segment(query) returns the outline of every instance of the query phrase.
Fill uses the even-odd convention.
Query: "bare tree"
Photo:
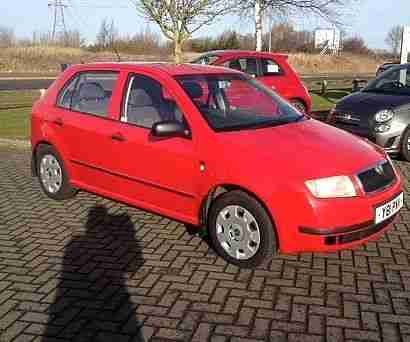
[[[398,56],[400,52],[401,45],[403,32],[403,26],[397,25],[393,27],[392,27],[388,33],[386,38],[385,41],[391,49],[392,53],[396,56]]]
[[[232,7],[230,6],[231,0],[137,0],[136,3],[139,12],[151,21],[157,24],[165,37],[173,42],[174,54],[175,63],[182,63],[182,46],[184,42],[191,38],[192,34],[203,27],[212,23],[219,17],[227,13]]]
[[[0,47],[12,47],[15,43],[16,42],[15,35],[13,29],[12,29],[5,27],[1,27],[0,25]]]
[[[273,15],[282,16],[305,15],[311,15],[319,17],[336,25],[342,25],[343,12],[350,4],[357,0],[238,0],[237,3],[238,7],[242,13],[248,13],[253,10],[255,19],[256,45],[256,50],[261,52],[262,46],[263,16],[268,11]]]

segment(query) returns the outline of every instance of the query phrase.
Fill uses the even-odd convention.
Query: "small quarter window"
[[[77,76],[67,83],[59,95],[57,102],[57,106],[66,109],[70,110],[71,108],[72,97],[73,97],[75,90],[75,88],[79,78],[79,76]]]

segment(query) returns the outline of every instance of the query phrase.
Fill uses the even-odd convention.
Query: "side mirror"
[[[191,133],[189,129],[184,125],[178,121],[162,121],[153,124],[151,131],[152,136],[157,137],[167,138],[176,137],[191,138]]]

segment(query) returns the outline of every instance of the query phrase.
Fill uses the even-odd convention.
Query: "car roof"
[[[119,71],[123,70],[128,71],[154,71],[167,74],[171,76],[196,75],[209,74],[241,74],[241,72],[231,69],[222,67],[196,64],[179,64],[163,62],[105,62],[101,63],[96,63],[78,64],[71,67],[79,71],[96,70],[112,70]]]
[[[265,57],[275,57],[288,58],[288,55],[279,53],[265,52],[261,52],[249,50],[214,50],[207,52],[201,56],[215,56],[213,55],[220,56],[246,56]]]

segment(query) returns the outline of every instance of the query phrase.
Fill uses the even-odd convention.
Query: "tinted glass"
[[[72,80],[68,82],[58,96],[57,105],[58,106],[62,108],[69,109],[71,108],[72,97],[74,93],[75,89],[75,87],[79,78],[79,76],[72,79]]]
[[[283,74],[283,70],[281,68],[277,63],[272,60],[266,59],[262,59],[261,61],[262,73],[264,76],[275,75],[279,75]]]
[[[204,55],[206,56],[201,56],[201,57],[193,61],[192,63],[197,64],[202,64],[204,65],[213,64],[219,57],[215,55]]]
[[[96,73],[81,73],[75,88],[75,91],[72,97],[71,104],[71,110],[105,117],[108,116],[108,109],[113,90],[118,76],[118,74],[113,72],[100,72]]]
[[[252,79],[238,75],[227,75],[210,75],[184,76],[176,78],[184,90],[209,124],[216,131],[226,131],[248,129],[254,129],[280,125],[298,121],[304,118],[300,113],[269,89]]]
[[[401,95],[410,95],[410,69],[407,65],[403,65],[405,66],[394,67],[384,72],[374,80],[367,85],[363,90],[365,92],[374,92],[394,94]]]
[[[184,118],[176,103],[162,85],[154,79],[140,75],[132,75],[128,84],[121,120],[145,128],[152,128],[153,124],[157,122],[170,120],[184,123]]]
[[[247,73],[248,74],[255,76],[258,74],[257,67],[257,60],[254,58],[240,58],[238,59],[230,60],[224,63],[224,66],[232,69]]]

